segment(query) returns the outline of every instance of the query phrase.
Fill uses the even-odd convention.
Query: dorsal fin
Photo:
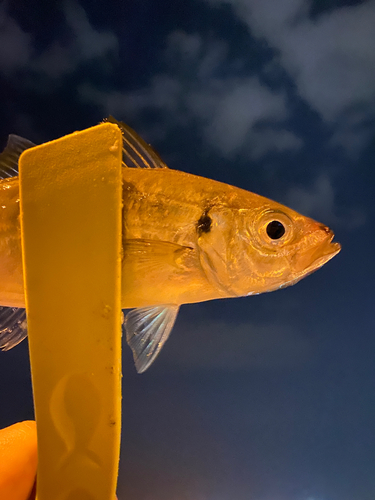
[[[16,135],[12,134],[8,136],[8,141],[6,146],[4,150],[0,155],[0,179],[18,176],[18,161],[20,156],[23,151],[36,145],[28,140]]]
[[[130,168],[168,168],[155,150],[148,144],[130,127],[124,123],[117,121],[114,117],[110,116],[104,120],[116,124],[121,129],[123,137],[123,166]]]

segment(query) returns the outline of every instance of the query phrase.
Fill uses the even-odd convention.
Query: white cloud
[[[53,79],[57,79],[74,71],[77,66],[77,58],[72,56],[70,48],[63,46],[60,42],[56,41],[41,54],[33,64],[33,69],[39,73],[47,76]]]
[[[104,57],[110,52],[117,50],[118,46],[117,38],[112,32],[99,31],[95,30],[91,25],[87,17],[85,10],[77,3],[72,1],[66,1],[64,4],[64,13],[68,26],[72,29],[76,42],[75,47],[79,52],[79,57],[86,60]]]
[[[291,132],[284,129],[284,122],[288,119],[287,100],[283,93],[273,91],[263,85],[257,77],[235,77],[235,67],[224,78],[220,73],[220,69],[231,67],[231,63],[227,63],[227,46],[222,40],[205,40],[197,34],[190,35],[181,31],[175,31],[169,35],[164,57],[169,67],[168,71],[154,76],[147,87],[131,92],[102,92],[85,85],[80,90],[82,98],[103,106],[103,114],[125,115],[129,118],[150,109],[161,111],[165,118],[164,134],[178,125],[197,123],[202,127],[203,136],[208,144],[218,153],[229,158],[240,153],[249,158],[259,158],[273,150],[283,151],[299,149],[302,144],[300,139]],[[267,124],[268,127],[255,128],[260,124]],[[158,130],[159,138],[163,133],[159,125]],[[239,62],[234,61],[234,66]]]
[[[203,48],[202,38],[197,33],[189,34],[180,30],[175,30],[168,37],[165,57],[171,64],[175,64],[181,61],[183,65],[190,62],[194,64],[201,56]],[[225,45],[220,46],[219,44],[211,54],[216,54],[215,60],[218,55],[220,60],[222,58],[221,49],[225,49]],[[212,55],[208,58],[211,59]]]
[[[310,188],[292,187],[288,193],[287,198],[289,205],[305,215],[310,215],[314,214],[314,216],[323,219],[328,222],[336,221],[337,216],[334,210],[334,191],[330,180],[327,175],[324,174],[318,177]]]
[[[261,142],[265,134],[261,130],[255,133],[252,129],[258,122],[267,121],[277,123],[288,117],[284,95],[273,93],[260,84],[258,78],[244,78],[242,79],[231,79],[225,82],[217,89],[208,87],[200,91],[198,95],[192,93],[188,104],[195,112],[197,116],[205,121],[205,134],[210,143],[220,151],[223,155],[228,156],[245,146],[246,139],[254,138],[252,142],[257,142],[253,134],[256,134]],[[258,155],[268,152],[265,146],[260,152],[258,148]],[[267,144],[266,137],[263,144]],[[251,150],[249,156],[253,156]],[[196,101],[198,96],[198,104]]]
[[[31,37],[21,29],[18,25],[6,12],[5,3],[0,8],[0,72],[3,72],[7,76],[11,74],[16,70],[28,63],[31,53]]]
[[[365,214],[359,209],[340,209],[337,205],[331,180],[325,173],[316,178],[311,186],[307,188],[295,186],[290,189],[286,196],[287,204],[294,209],[303,214],[312,217],[332,226],[344,226],[348,229],[352,229],[365,224]]]
[[[12,17],[7,13],[4,5],[0,7],[0,71],[9,77],[13,75],[18,69],[27,69],[35,76],[47,77],[51,79],[57,79],[72,72],[83,62],[98,59],[104,60],[107,56],[118,53],[118,41],[116,36],[110,32],[97,31],[91,25],[83,8],[77,2],[67,1],[62,6],[66,21],[66,26],[69,33],[63,43],[57,39],[39,55],[35,55],[32,38],[29,34],[25,33]]]
[[[251,148],[251,152],[252,158],[257,159],[261,157],[270,151],[279,152],[291,151],[300,149],[303,145],[303,141],[297,136],[291,132],[285,129],[278,129],[266,128],[261,131],[254,131],[250,139],[249,148]]]
[[[211,3],[230,3],[240,19],[247,23],[251,31],[255,36],[266,39],[270,46],[278,50],[279,54],[278,60],[294,79],[300,96],[328,122],[334,126],[337,131],[334,141],[354,153],[362,147],[367,138],[352,126],[353,115],[358,115],[358,109],[362,110],[363,115],[362,124],[375,115],[375,39],[374,33],[375,19],[375,1],[371,0],[355,6],[342,7],[321,15],[315,19],[309,19],[308,14],[309,3],[305,0],[287,0],[282,2],[274,0],[207,0]]]

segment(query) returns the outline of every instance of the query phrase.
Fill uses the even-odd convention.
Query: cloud
[[[344,226],[348,229],[353,229],[362,225],[365,223],[366,217],[362,210],[355,208],[340,208],[336,203],[333,186],[331,181],[327,174],[322,174],[315,179],[312,185],[308,187],[293,186],[288,192],[286,198],[288,205],[302,214],[313,217],[320,220],[326,224],[333,226]]]
[[[188,104],[194,112],[196,117],[200,118],[204,123],[204,131],[207,141],[225,156],[229,157],[245,145],[247,139],[252,143],[263,142],[263,147],[257,150],[257,158],[268,151],[268,146],[272,146],[267,139],[269,133],[262,130],[254,131],[254,126],[261,122],[281,123],[288,115],[284,96],[273,92],[262,86],[257,78],[252,78],[228,79],[219,86],[210,85],[191,95]],[[285,143],[286,148],[292,144],[292,149],[295,144]],[[249,154],[253,157],[253,149],[249,149]]]
[[[180,105],[179,100],[182,93],[182,85],[178,80],[166,75],[156,75],[152,78],[149,86],[138,90],[128,92],[116,91],[104,91],[87,84],[80,87],[80,94],[83,99],[94,102],[103,108],[105,114],[127,115],[129,117],[133,117],[145,110],[152,108],[162,110],[167,114],[173,114],[179,112]]]
[[[255,130],[251,135],[249,147],[251,148],[251,152],[252,158],[256,159],[260,158],[268,152],[272,151],[275,152],[288,152],[301,149],[303,146],[303,140],[290,131],[285,129],[265,128],[261,131]]]
[[[8,76],[21,67],[28,64],[31,53],[31,38],[29,34],[25,33],[11,17],[6,12],[5,4],[1,4],[0,9],[0,72]]]
[[[272,90],[260,82],[258,77],[238,76],[238,61],[227,61],[227,46],[222,40],[206,39],[197,34],[188,34],[179,30],[171,33],[168,38],[164,55],[164,59],[168,68],[165,72],[155,75],[148,86],[131,92],[104,92],[87,85],[82,86],[80,90],[82,98],[102,106],[103,114],[123,114],[129,117],[142,115],[145,111],[152,110],[162,112],[165,125],[163,133],[159,123],[158,128],[159,137],[178,126],[197,124],[202,131],[202,136],[214,151],[227,158],[232,158],[236,155],[243,155],[249,158],[259,158],[271,151],[298,150],[302,145],[302,140],[290,131],[284,128],[285,122],[289,117],[286,94]],[[224,66],[227,71],[224,77],[221,72]],[[257,127],[262,124],[269,127]]]
[[[71,28],[73,33],[76,38],[76,47],[79,51],[80,58],[87,60],[105,56],[112,51],[117,50],[118,44],[117,38],[113,33],[104,31],[96,31],[91,25],[88,19],[85,11],[78,3],[71,1],[66,1],[63,8],[67,24]]]
[[[295,82],[298,93],[336,131],[332,144],[338,144],[354,154],[362,148],[367,139],[366,133],[359,130],[361,126],[365,129],[367,123],[375,118],[375,38],[373,33],[375,22],[375,0],[369,0],[358,5],[342,7],[324,13],[313,19],[309,17],[309,3],[305,0],[288,0],[281,2],[273,0],[208,0],[210,4],[230,3],[238,17],[247,24],[252,34],[267,41],[270,46],[277,50],[278,54],[275,58],[275,63],[284,67]]]
[[[9,77],[16,76],[19,69],[27,70],[33,75],[34,79],[40,77],[47,78],[54,80],[60,79],[64,76],[72,73],[83,63],[94,60],[104,60],[111,55],[117,54],[118,46],[117,36],[110,32],[97,30],[90,24],[85,11],[77,2],[67,1],[62,3],[62,8],[66,23],[64,41],[57,39],[39,54],[35,51],[32,37],[23,31],[14,19],[7,13],[4,5],[0,7],[0,43],[1,47],[0,56],[0,72]],[[31,82],[29,77],[26,82]],[[46,88],[41,86],[41,90]]]
[[[180,336],[179,342],[169,344],[164,355],[164,364],[183,369],[195,370],[199,369],[210,370],[236,370],[281,369],[304,365],[308,360],[313,348],[310,342],[302,333],[293,328],[273,324],[255,325],[248,323],[235,324],[220,322],[210,322],[197,325],[186,324],[178,327]]]

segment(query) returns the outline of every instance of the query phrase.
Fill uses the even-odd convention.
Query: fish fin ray
[[[0,155],[0,179],[18,176],[18,164],[19,158],[23,151],[30,148],[35,146],[35,144],[28,140],[14,134],[9,134],[7,144],[3,151]]]
[[[4,307],[0,306],[0,349],[4,351],[10,350],[27,337],[26,311],[24,308],[8,307]]]
[[[125,255],[129,257],[136,257],[141,261],[146,261],[150,259],[155,259],[155,261],[161,259],[169,261],[173,261],[185,252],[189,252],[193,250],[191,247],[181,245],[171,242],[159,240],[137,239],[125,239],[123,246]]]
[[[174,325],[180,306],[172,303],[167,305],[139,308],[130,311],[126,316],[123,325],[125,329],[127,342],[132,350],[137,373],[141,373],[148,369],[158,355],[161,349],[168,338]]]
[[[143,274],[146,272],[151,274],[156,273],[160,276],[168,276],[170,272],[177,271],[183,271],[190,262],[193,255],[193,248],[170,242],[156,240],[138,239],[125,239],[123,246],[123,271],[126,274],[131,273],[134,277],[139,273]]]
[[[148,144],[130,127],[124,123],[116,120],[113,116],[109,116],[105,121],[116,124],[121,130],[123,138],[123,166],[127,168],[168,168],[159,155],[152,146]]]

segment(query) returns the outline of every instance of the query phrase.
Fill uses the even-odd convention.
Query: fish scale
[[[128,192],[124,195],[125,216],[125,237],[132,239],[136,238],[149,239],[155,239],[163,241],[172,241],[181,245],[189,246],[196,243],[195,223],[199,219],[202,209],[187,201],[175,198],[152,194],[146,198],[136,188],[138,179],[135,178],[132,191]],[[129,179],[128,172],[124,172],[124,178]],[[152,172],[156,175],[159,173],[154,171]],[[144,174],[145,170],[140,173]]]

